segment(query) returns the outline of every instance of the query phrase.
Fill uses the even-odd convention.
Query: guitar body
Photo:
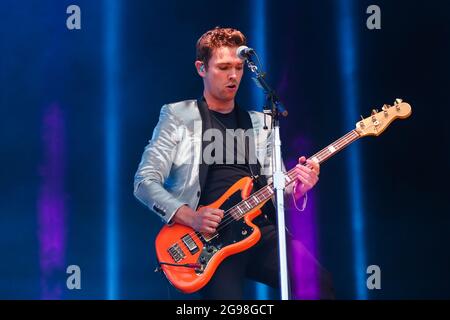
[[[260,208],[266,203],[264,202],[245,214],[244,218],[237,220],[231,216],[225,214],[215,234],[202,234],[189,227],[179,224],[167,225],[163,227],[157,236],[155,243],[157,258],[165,275],[172,285],[184,293],[192,293],[197,291],[207,284],[222,261],[232,255],[244,251],[257,243],[261,236],[260,229],[251,221],[261,213]],[[242,200],[250,196],[253,186],[252,179],[247,176],[238,181],[231,187],[217,200],[207,207],[227,210]],[[181,266],[186,264],[198,264],[197,268]],[[177,265],[168,265],[163,263],[169,263]]]

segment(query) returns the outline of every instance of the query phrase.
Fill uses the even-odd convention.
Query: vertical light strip
[[[264,70],[264,71],[268,71],[268,67],[266,57],[266,0],[252,0],[251,4],[253,21],[252,22],[252,32],[251,37],[249,40],[249,46],[255,49],[257,53]],[[252,97],[252,103],[256,106],[262,111],[263,106],[265,102],[265,97],[263,92],[258,86],[253,86]]]
[[[119,92],[119,22],[120,0],[104,0],[103,3],[105,19],[103,28],[104,36],[105,85],[105,136],[106,140],[105,153],[105,165],[106,193],[105,197],[106,219],[106,291],[108,299],[119,299],[118,294],[119,290],[118,285],[118,267],[119,263],[118,252],[118,234],[119,182],[119,152],[118,147],[120,144],[119,123],[119,103],[120,99]]]
[[[354,16],[357,16],[353,9],[354,2],[351,0],[340,0],[337,12],[338,34],[341,72],[343,87],[343,99],[342,104],[344,108],[345,122],[345,128],[353,127],[357,119],[358,87],[356,46]],[[364,218],[361,197],[361,185],[360,152],[359,147],[356,143],[348,152],[348,176],[352,217],[353,244],[354,260],[354,279],[356,295],[357,299],[367,299],[366,276],[366,261],[364,231]],[[364,27],[363,23],[360,27]]]
[[[40,245],[41,295],[41,299],[61,299],[64,288],[60,275],[65,273],[64,265],[65,261],[66,237],[66,228],[65,224],[66,216],[66,207],[65,200],[66,196],[64,188],[65,170],[65,126],[63,114],[58,104],[52,104],[45,112],[42,131],[44,160],[40,167],[40,174],[42,178],[42,184],[40,188],[38,201],[39,221],[39,228],[38,232]]]
[[[291,262],[292,267],[290,277],[292,299],[311,300],[316,300],[321,298],[319,272],[315,260],[311,258],[311,253],[313,257],[318,257],[316,220],[317,212],[315,189],[308,191],[308,196],[307,205],[303,212],[298,212],[293,203],[290,207],[289,214],[289,218],[290,222],[289,227],[296,239],[300,240],[301,243],[291,247],[288,257]],[[300,136],[288,142],[293,150],[298,150],[297,156],[304,155],[310,144],[307,140]],[[298,162],[297,158],[295,160],[288,162],[287,168],[293,168]],[[301,206],[303,199],[300,199],[297,203],[297,207]]]
[[[253,19],[252,22],[252,31],[248,46],[256,50],[258,56],[265,71],[267,71],[266,56],[266,0],[251,0],[250,5]],[[262,110],[265,100],[263,91],[255,85],[252,91],[252,104]],[[269,291],[267,286],[261,283],[256,283],[255,290],[257,300],[265,300],[269,298]]]

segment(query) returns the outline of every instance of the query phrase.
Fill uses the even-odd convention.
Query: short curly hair
[[[208,63],[212,55],[214,49],[225,46],[226,47],[238,47],[244,45],[247,43],[245,35],[240,31],[236,29],[232,28],[225,28],[217,27],[213,29],[208,31],[201,36],[197,42],[196,47],[196,59],[202,61],[207,69]]]

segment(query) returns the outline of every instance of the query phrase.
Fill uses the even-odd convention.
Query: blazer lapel
[[[212,128],[212,124],[210,115],[208,107],[204,97],[200,97],[202,98],[197,99],[197,106],[198,106],[202,121],[202,135],[201,133],[202,145],[200,158],[199,171],[199,176],[200,190],[203,191],[207,176],[208,172],[208,165],[204,163],[203,156],[203,151],[206,147],[206,143],[203,138],[203,134],[209,129]]]

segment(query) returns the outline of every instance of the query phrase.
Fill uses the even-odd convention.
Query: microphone
[[[255,52],[253,49],[246,46],[240,46],[236,51],[237,56],[241,59],[244,60],[248,59],[250,56],[255,54]]]
[[[285,117],[288,115],[288,112],[275,94],[271,88],[267,83],[265,79],[265,73],[260,72],[254,64],[249,58],[253,55],[255,55],[259,64],[259,60],[254,49],[250,48],[246,46],[241,46],[237,48],[236,53],[237,57],[243,60],[247,60],[247,63],[252,72],[256,74],[256,78],[252,78],[259,87],[263,89],[263,90],[266,95],[266,99],[271,99],[272,103],[274,103],[277,113]],[[264,107],[264,109],[271,110],[272,106]]]

